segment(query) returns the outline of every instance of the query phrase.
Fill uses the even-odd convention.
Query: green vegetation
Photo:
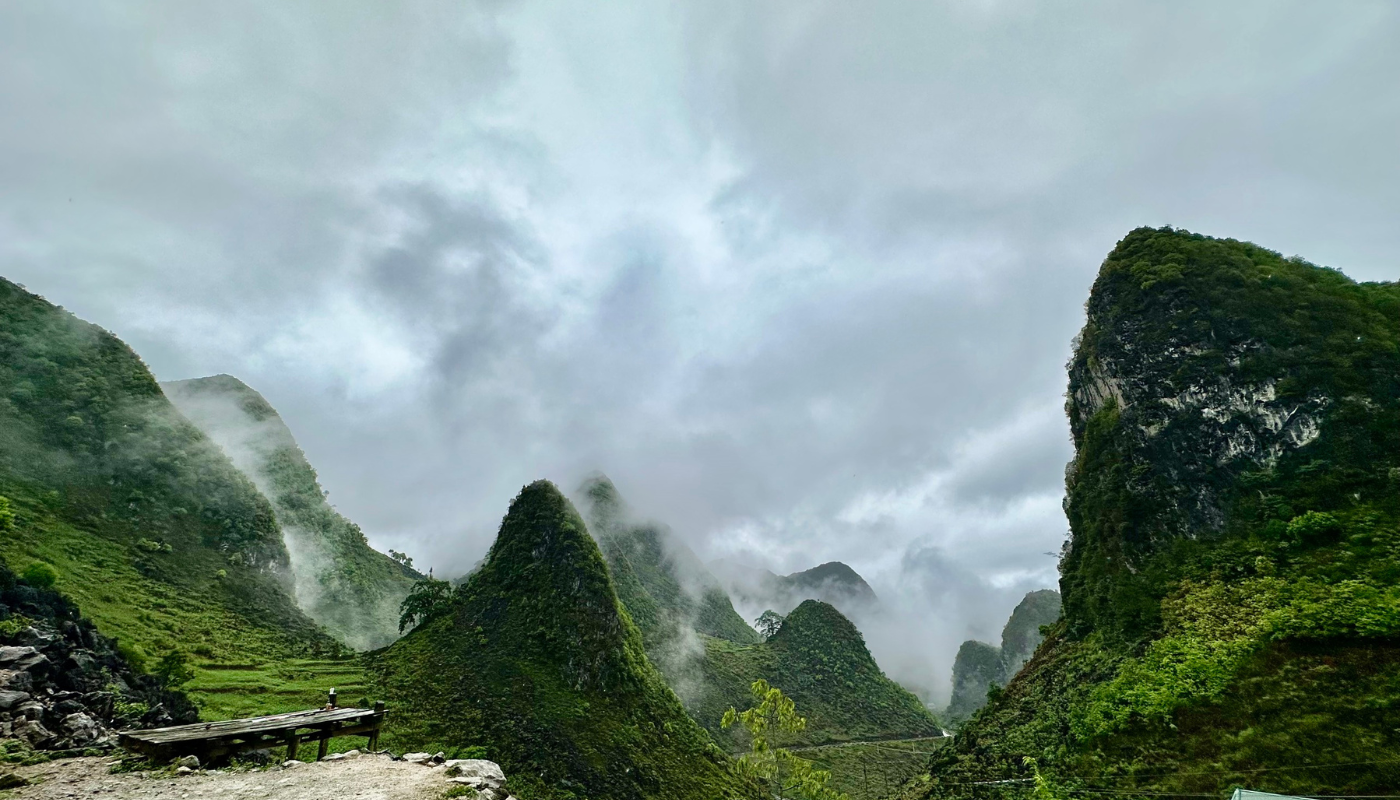
[[[1072,541],[1061,567],[1066,617],[1004,693],[970,721],[909,796],[960,796],[967,781],[1030,776],[1024,757],[1035,757],[1044,778],[1061,790],[1223,793],[1236,785],[1297,794],[1375,794],[1395,788],[1400,750],[1400,590],[1400,285],[1355,283],[1338,273],[1250,245],[1173,231],[1141,229],[1125,238],[1105,262],[1071,368],[1069,415],[1078,450],[1067,485]]]
[[[830,788],[847,795],[853,800],[881,800],[895,796],[905,784],[926,771],[931,755],[947,742],[943,737],[857,742],[792,749],[795,754],[810,761],[816,766],[831,773]]]
[[[209,666],[332,655],[343,649],[297,609],[291,598],[288,559],[271,506],[215,445],[171,407],[138,357],[111,334],[80,320],[9,282],[0,279],[0,493],[5,496],[0,556],[7,564],[70,597],[104,634],[115,638],[135,666],[157,664],[170,653],[189,652],[196,685]]]
[[[449,582],[428,577],[414,584],[409,593],[404,599],[400,608],[399,632],[410,629],[426,621],[432,616],[449,608],[452,592],[452,588]]]
[[[1006,685],[1029,659],[1043,639],[1042,628],[1056,622],[1060,618],[1061,602],[1059,594],[1052,590],[1036,590],[1025,595],[1015,608],[1003,629],[1000,647],[977,641],[964,641],[955,659],[953,671],[953,691],[946,714],[950,722],[959,723],[985,704],[989,691]]]
[[[777,688],[762,680],[752,683],[751,692],[755,704],[741,713],[731,706],[724,714],[721,724],[725,730],[739,724],[747,734],[751,749],[738,760],[737,765],[740,772],[767,785],[771,796],[781,800],[792,797],[801,800],[848,800],[847,796],[830,788],[831,774],[782,746],[784,738],[800,733],[806,726],[806,719],[797,714],[795,704]]]
[[[753,681],[759,678],[781,688],[803,708],[807,721],[803,731],[793,734],[792,744],[811,745],[839,742],[931,736],[941,733],[935,718],[914,695],[886,677],[871,656],[859,631],[834,606],[808,599],[787,616],[781,628],[765,643],[743,646],[708,637],[704,641],[706,650],[697,687],[687,704],[689,710],[721,742],[733,748],[739,744],[717,724],[728,707],[744,703]]]
[[[732,603],[713,575],[686,545],[659,524],[635,522],[612,482],[600,475],[586,481],[580,492],[585,497],[589,527],[595,536],[613,574],[620,598],[642,632],[648,653],[664,672],[678,669],[677,639],[685,638],[691,631],[742,644],[758,642],[758,635],[733,609]]]
[[[373,649],[391,643],[398,635],[399,606],[415,581],[423,576],[412,569],[412,559],[402,554],[384,555],[371,548],[360,528],[331,507],[311,465],[277,412],[259,393],[232,376],[219,376],[161,384],[174,406],[230,455],[236,465],[270,500],[290,551],[297,600],[307,613],[341,641],[358,649]]]
[[[603,557],[572,505],[550,484],[543,481],[526,486],[512,503],[485,563],[454,594],[449,606],[384,651],[370,655],[373,680],[395,707],[385,741],[453,752],[479,745],[507,771],[511,792],[530,800],[549,798],[758,798],[762,791],[732,771],[732,762],[691,719],[646,657],[639,631],[619,604]]]

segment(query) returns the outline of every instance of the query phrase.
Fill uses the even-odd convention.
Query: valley
[[[760,799],[794,774],[811,800],[936,800],[1000,781],[998,797],[1030,797],[1037,775],[1052,798],[1092,793],[1213,796],[1245,783],[1282,792],[1381,797],[1397,787],[1400,741],[1400,425],[1400,285],[1354,282],[1338,272],[1244,243],[1167,228],[1132,230],[1103,262],[1069,369],[1068,420],[1076,452],[1065,479],[1070,538],[1060,562],[1060,590],[1035,589],[1011,609],[998,644],[969,639],[956,651],[948,706],[935,711],[881,670],[857,623],[885,612],[872,587],[845,563],[831,562],[785,576],[724,560],[707,564],[665,522],[640,517],[601,472],[570,491],[538,479],[510,500],[488,554],[452,584],[420,574],[406,557],[377,553],[359,527],[334,508],[288,426],[260,393],[229,375],[158,384],[137,354],[114,336],[7,281],[0,281],[0,590],[0,646],[20,668],[0,670],[6,762],[39,764],[78,714],[111,728],[176,719],[224,720],[320,707],[332,687],[348,706],[388,702],[387,748],[497,761],[520,800]],[[86,685],[51,692],[20,713],[50,669],[17,648],[66,636],[108,660]],[[730,715],[763,703],[777,728],[761,739]]]

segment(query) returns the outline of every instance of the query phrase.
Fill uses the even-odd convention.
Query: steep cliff
[[[1400,747],[1400,593],[1400,285],[1355,283],[1339,273],[1245,243],[1170,230],[1138,229],[1108,256],[1094,285],[1070,370],[1068,412],[1077,452],[1067,471],[1066,509],[1072,534],[1061,565],[1064,619],[1004,692],[970,721],[911,796],[959,796],[968,782],[1029,776],[1022,757],[1035,755],[1050,782],[1075,791],[1224,793],[1237,784],[1281,793],[1362,794],[1394,790]]]

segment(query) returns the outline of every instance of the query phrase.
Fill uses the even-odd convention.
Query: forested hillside
[[[371,649],[387,645],[398,637],[399,606],[415,581],[423,577],[413,569],[371,548],[360,528],[331,507],[313,469],[278,413],[259,393],[230,375],[163,383],[162,389],[179,411],[218,444],[248,478],[271,500],[288,548],[298,605],[340,640],[357,649]]]
[[[453,595],[449,602],[411,633],[372,659],[375,681],[395,707],[391,740],[405,746],[458,752],[479,745],[511,775],[511,790],[537,798],[669,798],[701,800],[761,797],[761,790],[732,773],[729,759],[691,719],[646,656],[640,632],[620,606],[603,556],[571,503],[546,481],[527,485],[513,501],[485,563]]]
[[[806,730],[794,740],[802,744],[825,744],[835,742],[937,736],[941,731],[935,718],[914,695],[885,676],[869,652],[858,629],[835,608],[821,601],[807,600],[786,616],[777,632],[762,644],[743,646],[712,638],[705,639],[705,656],[700,677],[686,697],[688,709],[722,742],[730,741],[729,734],[719,729],[719,718],[728,706],[745,707],[749,684],[759,677],[782,689],[795,703],[808,722]]]
[[[240,661],[338,652],[341,648],[293,604],[288,555],[272,507],[209,439],[172,407],[141,360],[117,338],[9,282],[0,279],[0,494],[11,500],[15,524],[0,540],[0,555],[18,572],[39,561],[57,569],[56,588],[76,601],[104,634],[117,637],[135,662],[186,651],[200,661]]]
[[[736,612],[720,584],[693,552],[662,524],[636,519],[609,478],[600,475],[588,479],[580,489],[590,532],[595,536],[611,571],[618,596],[641,631],[649,656],[663,672],[679,675],[688,669],[687,662],[698,653],[696,634],[703,634],[743,644],[758,642],[758,634]]]
[[[1069,416],[1077,452],[1066,479],[1071,542],[1061,565],[1064,620],[1002,695],[974,718],[909,796],[964,796],[969,782],[1029,776],[1022,757],[1035,756],[1051,785],[1079,791],[1227,793],[1231,785],[1300,794],[1388,794],[1400,787],[1400,568],[1400,285],[1355,283],[1340,273],[1247,244],[1168,229],[1138,229],[1127,236],[1107,258],[1094,285],[1070,370]]]
[[[994,686],[1005,686],[1031,657],[1043,638],[1040,629],[1057,621],[1062,610],[1059,593],[1052,590],[1038,590],[1026,594],[1013,611],[1003,629],[1000,647],[979,641],[964,641],[954,660],[951,699],[946,713],[949,722],[961,722],[986,703],[988,691]]]

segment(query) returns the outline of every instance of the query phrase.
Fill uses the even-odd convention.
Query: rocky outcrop
[[[197,721],[197,711],[183,694],[167,690],[157,678],[135,673],[116,649],[116,643],[98,633],[90,622],[78,616],[77,609],[55,592],[28,586],[0,563],[0,739],[16,739],[37,750],[70,750],[110,746],[115,729],[169,725]]]

